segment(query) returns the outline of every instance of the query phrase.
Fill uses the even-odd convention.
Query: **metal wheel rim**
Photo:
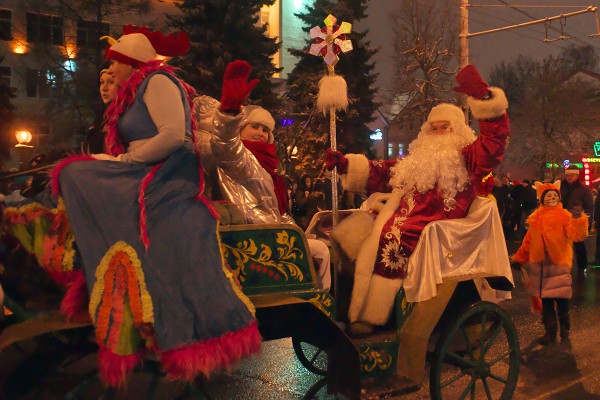
[[[325,350],[319,348],[309,343],[303,341],[297,338],[293,337],[292,340],[293,347],[296,355],[301,364],[308,370],[313,373],[318,375],[325,376],[327,371],[326,367],[322,368],[316,365],[317,361],[323,357],[327,357]],[[303,343],[310,346],[316,350],[314,354],[307,354],[306,349],[302,345]]]
[[[430,373],[430,392],[432,399],[439,400],[443,398],[442,389],[451,383],[466,376],[471,376],[469,383],[458,399],[492,399],[487,379],[504,379],[504,388],[499,400],[510,400],[515,392],[519,372],[520,356],[518,336],[512,320],[504,310],[495,304],[481,301],[472,305],[443,332],[436,346]],[[483,328],[487,323],[491,323],[490,329],[482,329],[481,338],[483,345],[478,347],[478,351],[483,351],[483,357],[476,357],[478,362],[471,361],[474,349],[468,349],[471,344],[467,345],[467,356],[456,359],[456,353],[449,354],[450,346],[457,335],[463,335],[465,331],[465,322],[472,320],[475,316]],[[497,341],[499,334],[505,332],[508,350],[502,356],[489,362],[485,362],[485,355]],[[462,363],[460,359],[476,365],[480,368],[470,368],[473,366],[464,364],[461,368],[461,374],[441,383],[443,366],[448,363],[455,366]],[[489,375],[492,366],[508,358],[508,371],[505,378]],[[475,389],[478,381],[484,387],[477,396]],[[469,369],[471,373],[463,373]],[[488,366],[486,371],[484,365]]]

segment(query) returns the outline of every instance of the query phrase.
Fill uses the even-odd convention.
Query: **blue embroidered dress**
[[[143,79],[130,103],[118,117],[118,134],[122,144],[155,136],[159,133],[143,99],[150,79],[156,74],[162,74],[170,78],[179,88],[185,112],[186,143],[161,162],[153,165],[102,160],[67,162],[58,171],[61,190],[66,210],[81,257],[90,298],[89,309],[100,349],[101,375],[106,383],[120,385],[125,377],[112,369],[130,370],[139,360],[140,351],[144,348],[158,352],[168,374],[177,379],[193,379],[199,372],[208,376],[214,370],[228,368],[240,359],[258,350],[260,342],[252,305],[242,293],[222,261],[217,233],[217,222],[211,212],[208,202],[199,200],[199,160],[193,144],[190,102],[185,89],[168,67],[155,65],[135,73],[143,74]],[[102,370],[102,356],[110,367]],[[127,87],[120,90],[119,97],[123,94]]]

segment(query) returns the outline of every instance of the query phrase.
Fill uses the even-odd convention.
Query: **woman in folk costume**
[[[472,129],[465,124],[463,110],[451,104],[440,104],[432,109],[417,138],[410,144],[410,154],[405,158],[386,161],[369,161],[364,155],[328,151],[325,158],[327,169],[337,166],[345,191],[392,192],[375,194],[365,202],[375,218],[358,214],[356,219],[346,218],[332,233],[332,237],[339,238],[340,246],[356,263],[352,296],[349,310],[350,334],[359,335],[371,333],[374,326],[385,325],[391,313],[395,297],[407,275],[408,260],[414,249],[425,226],[432,221],[465,217],[472,201],[481,189],[482,179],[502,161],[509,132],[508,117],[505,112],[508,105],[503,89],[488,87],[473,65],[468,65],[455,77],[460,85],[454,89],[466,94],[473,114],[479,121],[480,135],[476,138]]]
[[[245,61],[235,60],[227,66],[224,76],[221,102],[214,115],[215,127],[211,141],[212,152],[217,162],[220,185],[223,196],[241,209],[247,223],[295,223],[287,211],[288,198],[285,181],[275,170],[279,162],[276,154],[273,133],[275,122],[270,112],[259,106],[247,106],[242,109],[242,104],[257,83],[257,79],[248,82],[251,71],[251,65]],[[317,260],[317,278],[322,289],[329,290],[331,284],[330,267],[330,256],[328,247],[322,241],[307,239],[312,256]]]
[[[105,383],[117,386],[123,383],[128,372],[139,362],[144,351],[152,351],[158,355],[168,375],[174,379],[189,381],[201,374],[207,376],[220,369],[229,369],[242,358],[259,351],[261,340],[254,317],[254,309],[223,264],[217,234],[216,215],[208,201],[202,196],[203,182],[199,157],[195,150],[191,95],[194,90],[174,75],[174,69],[157,60],[157,55],[172,56],[183,54],[189,47],[189,41],[184,32],[164,37],[161,33],[126,26],[122,37],[109,47],[105,57],[112,60],[110,71],[121,88],[107,111],[106,154],[73,157],[62,162],[53,172],[53,188],[61,193],[82,260],[85,278],[76,282],[87,286],[89,293],[89,310],[99,347],[100,374]],[[70,291],[73,309],[85,300],[73,293],[77,288],[82,296],[86,291],[75,284]]]
[[[520,247],[512,258],[514,262],[521,264],[527,264],[530,280],[529,288],[533,296],[541,298],[542,306],[542,320],[545,330],[545,335],[538,339],[539,344],[547,345],[555,341],[557,333],[557,313],[560,324],[560,336],[564,341],[569,338],[570,325],[569,310],[569,300],[572,296],[572,278],[571,273],[573,254],[573,242],[582,241],[588,236],[588,217],[582,213],[582,206],[576,206],[572,213],[564,209],[560,201],[560,188],[552,184],[537,184],[536,189],[540,205],[528,218],[529,228]]]

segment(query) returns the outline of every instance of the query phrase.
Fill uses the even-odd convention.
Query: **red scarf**
[[[277,196],[278,207],[281,215],[286,214],[288,200],[286,187],[284,179],[274,171],[279,162],[279,161],[275,153],[275,144],[256,141],[252,141],[242,140],[245,147],[253,154],[260,164],[272,177],[276,198]]]

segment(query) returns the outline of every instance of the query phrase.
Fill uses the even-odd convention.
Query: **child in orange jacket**
[[[573,241],[583,241],[588,233],[588,217],[582,213],[581,207],[576,207],[570,212],[564,209],[560,201],[560,191],[558,187],[552,184],[537,184],[536,189],[540,205],[528,218],[529,227],[522,244],[513,257],[513,261],[522,264],[527,263],[530,276],[530,290],[533,295],[542,299],[542,320],[545,330],[545,335],[538,339],[538,343],[546,345],[556,341],[557,329],[557,311],[560,324],[560,338],[568,341],[570,328],[569,309],[569,300],[572,296],[572,284],[571,272],[573,252]]]

